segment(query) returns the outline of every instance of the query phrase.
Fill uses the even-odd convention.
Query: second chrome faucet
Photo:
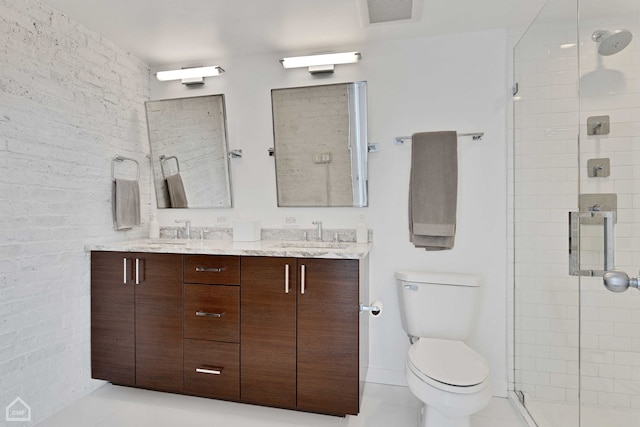
[[[322,221],[313,221],[312,224],[317,226],[316,239],[318,241],[322,241]]]
[[[184,231],[184,237],[182,238],[189,239],[191,238],[191,221],[189,220],[175,220],[175,223],[183,223],[185,224]]]

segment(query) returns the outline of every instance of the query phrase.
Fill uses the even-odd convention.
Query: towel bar
[[[160,158],[160,162],[162,175],[165,180],[167,176],[166,176],[165,172],[164,167],[164,162],[168,160],[173,159],[175,160],[177,169],[177,173],[180,173],[180,168],[178,158],[175,156],[171,156],[167,157],[161,154]]]
[[[471,136],[474,141],[481,140],[482,140],[483,136],[484,136],[484,132],[476,132],[472,133],[458,133],[457,135],[458,137],[462,137]],[[400,145],[404,144],[405,140],[411,140],[412,136],[397,136],[394,143],[397,145]]]
[[[134,159],[122,156],[117,155],[112,159],[111,166],[111,171],[112,179],[116,180],[115,179],[115,163],[118,162],[130,161],[136,163],[137,180],[141,179],[140,178],[140,167],[138,161]]]

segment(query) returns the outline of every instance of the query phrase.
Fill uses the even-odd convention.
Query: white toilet
[[[485,407],[493,396],[488,364],[484,358],[464,343],[474,322],[481,279],[477,275],[434,273],[414,271],[397,271],[395,275],[398,283],[403,328],[414,342],[408,352],[405,373],[409,387],[413,394],[424,403],[420,423],[420,427],[470,427],[470,416]]]

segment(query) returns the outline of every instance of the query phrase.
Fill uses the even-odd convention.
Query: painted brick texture
[[[111,158],[117,154],[137,159],[141,165],[141,188],[143,223],[149,217],[150,187],[144,105],[149,93],[149,67],[138,59],[51,9],[34,0],[0,0],[0,410],[0,425],[4,425],[4,408],[18,396],[31,406],[33,425],[100,385],[90,378],[89,329],[89,257],[83,246],[90,242],[142,237],[146,232],[145,226],[126,232],[114,232],[111,214]],[[135,172],[125,164],[116,166],[116,173],[131,178]]]

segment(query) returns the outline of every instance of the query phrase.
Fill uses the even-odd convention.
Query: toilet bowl
[[[485,407],[492,397],[489,365],[483,357],[465,344],[476,312],[476,302],[481,280],[477,276],[471,275],[397,271],[397,276],[403,327],[409,336],[417,340],[409,349],[406,361],[405,374],[408,385],[413,394],[424,403],[420,419],[420,427],[470,427],[470,416]]]
[[[405,373],[408,385],[413,394],[424,403],[419,426],[438,427],[470,427],[470,415],[484,408],[492,398],[492,391],[488,365],[482,357],[462,342],[449,340],[422,338],[411,346],[407,357]]]

